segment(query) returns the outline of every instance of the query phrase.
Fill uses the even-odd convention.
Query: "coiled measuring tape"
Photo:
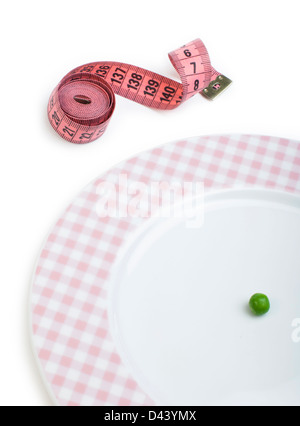
[[[231,80],[218,72],[212,67],[206,47],[199,38],[168,54],[169,58],[180,77],[181,83],[153,72],[128,64],[107,61],[90,63],[76,68],[65,76],[51,94],[48,106],[48,115],[51,125],[60,136],[71,143],[82,144],[91,142],[103,135],[113,114],[115,106],[115,93],[146,106],[162,110],[170,110],[176,108],[182,103],[196,94],[200,93],[209,99],[213,99],[231,84]]]

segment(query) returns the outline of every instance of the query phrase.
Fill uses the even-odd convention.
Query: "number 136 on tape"
[[[65,76],[51,94],[48,105],[48,115],[50,123],[57,133],[67,141],[79,144],[88,143],[102,136],[108,125],[115,108],[115,94],[119,95],[149,107],[161,110],[172,110],[196,94],[200,93],[205,97],[212,100],[231,84],[231,80],[218,72],[212,67],[206,47],[199,38],[168,54],[169,58],[180,77],[181,83],[151,71],[128,64],[108,61],[90,63],[76,68]]]

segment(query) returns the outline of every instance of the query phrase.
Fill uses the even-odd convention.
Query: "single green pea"
[[[270,309],[270,302],[267,296],[263,294],[259,293],[255,293],[251,298],[249,302],[249,305],[252,312],[256,315],[260,316],[266,314]]]

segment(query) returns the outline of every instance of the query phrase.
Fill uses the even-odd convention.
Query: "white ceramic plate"
[[[117,165],[96,179],[81,191],[55,223],[42,247],[35,270],[30,297],[31,334],[35,357],[46,386],[57,405],[194,405],[263,405],[300,405],[299,371],[300,367],[300,228],[300,142],[275,137],[252,135],[211,135],[172,142],[142,153]],[[121,208],[127,207],[132,200],[124,192],[120,179],[125,176],[129,186],[139,183],[150,189],[153,182],[204,183],[204,225],[199,227],[185,219],[148,218],[143,216],[101,216],[99,212],[101,185],[106,182],[113,186]],[[248,299],[256,292],[267,293],[271,302],[271,311],[263,317],[254,317],[248,310]]]

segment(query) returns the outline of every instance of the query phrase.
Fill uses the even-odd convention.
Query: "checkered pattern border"
[[[31,325],[34,350],[44,379],[57,405],[85,406],[98,405],[150,405],[154,404],[123,365],[110,333],[107,309],[108,280],[119,251],[129,235],[141,225],[143,218],[99,218],[96,207],[99,196],[96,189],[102,181],[118,184],[118,175],[126,174],[129,182],[137,181],[147,183],[165,181],[204,181],[206,190],[248,186],[268,188],[296,193],[300,193],[300,143],[286,139],[265,136],[231,135],[227,136],[209,136],[177,141],[145,152],[118,165],[86,187],[59,219],[50,233],[38,260],[31,291]]]

